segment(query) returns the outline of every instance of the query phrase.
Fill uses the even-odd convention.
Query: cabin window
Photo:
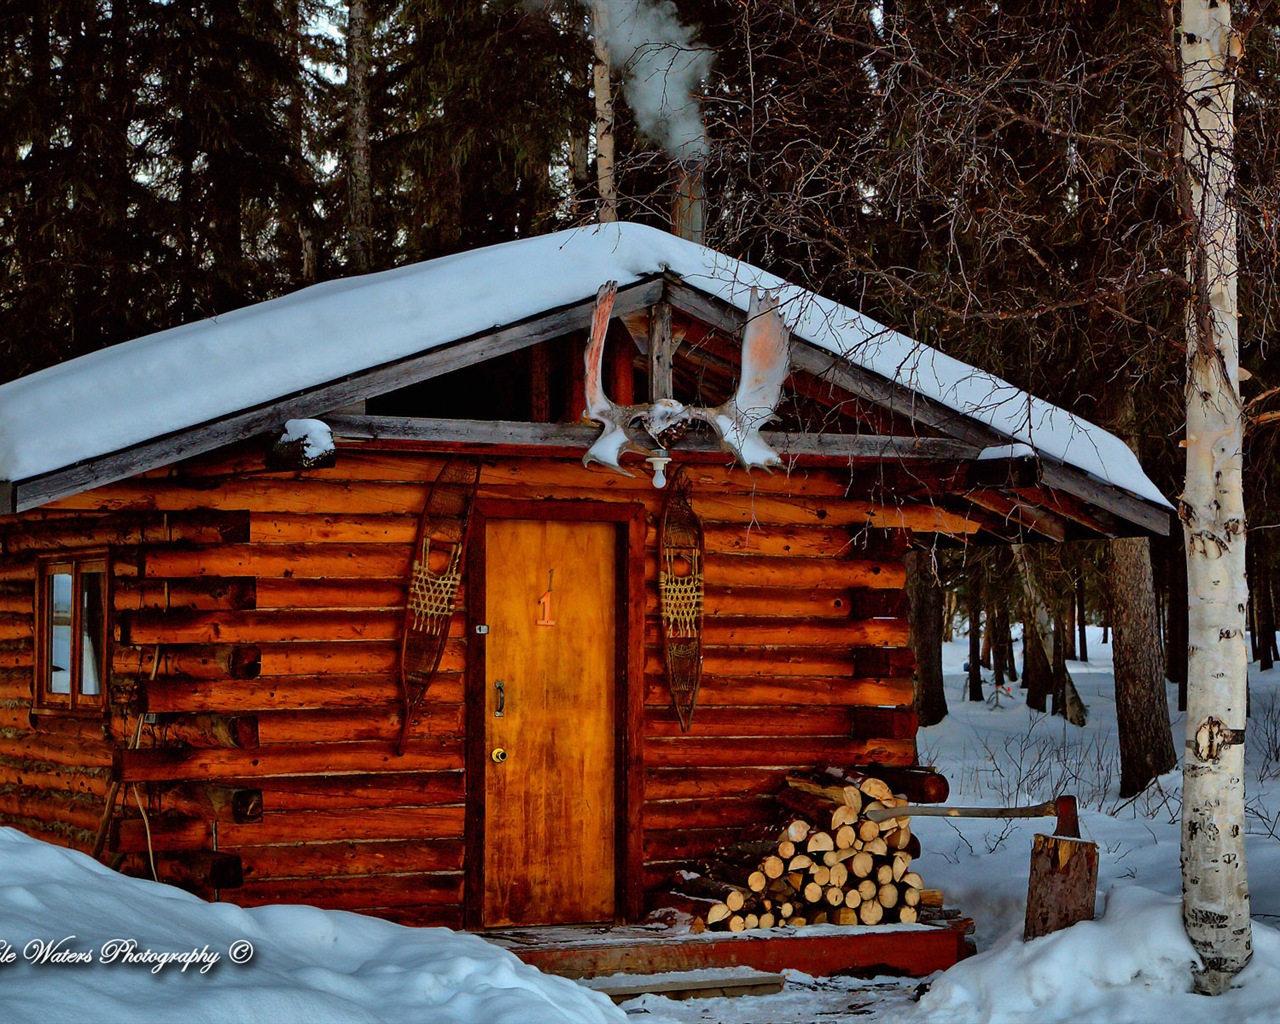
[[[37,647],[35,694],[37,708],[94,711],[103,708],[107,674],[107,563],[104,555],[49,562],[42,565],[38,580]]]

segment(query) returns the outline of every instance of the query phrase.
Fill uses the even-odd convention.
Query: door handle
[[[497,692],[497,706],[494,712],[494,717],[504,717],[505,697],[505,692],[504,681],[500,679],[495,681],[495,688]]]
[[[499,764],[503,763],[507,758],[507,752],[502,748],[495,748],[491,753],[491,758],[494,763]]]

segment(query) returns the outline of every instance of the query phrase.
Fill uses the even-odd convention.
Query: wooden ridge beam
[[[404,417],[335,415],[324,418],[336,437],[355,440],[412,442],[484,448],[494,446],[544,449],[576,454],[586,450],[597,438],[601,429],[596,424],[559,424]],[[972,445],[946,438],[800,433],[761,431],[761,436],[783,456],[820,457],[842,460],[919,459],[946,460],[975,460],[978,453]],[[674,451],[725,454],[715,438],[690,432],[673,447]],[[655,443],[638,427],[629,428],[628,435],[638,443]],[[1011,460],[982,460],[983,473],[996,472],[999,464]]]

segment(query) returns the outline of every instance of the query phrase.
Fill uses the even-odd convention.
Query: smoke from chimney
[[[671,0],[590,0],[608,8],[608,41],[614,64],[624,74],[624,92],[642,133],[660,144],[671,157],[681,161],[702,159],[706,155],[707,139],[696,96],[701,79],[709,72],[714,52],[698,43],[696,29],[682,23]]]

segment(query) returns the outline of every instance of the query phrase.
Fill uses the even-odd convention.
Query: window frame
[[[110,561],[106,550],[91,550],[42,558],[37,565],[35,612],[35,650],[33,710],[38,712],[88,716],[104,714],[107,707],[107,693],[111,662],[111,613],[112,605]],[[55,624],[50,582],[55,575],[71,575],[72,583],[70,622],[70,675],[68,693],[55,693],[52,688],[53,628]],[[97,694],[83,694],[84,642],[84,576],[101,573],[102,587],[101,660]]]

